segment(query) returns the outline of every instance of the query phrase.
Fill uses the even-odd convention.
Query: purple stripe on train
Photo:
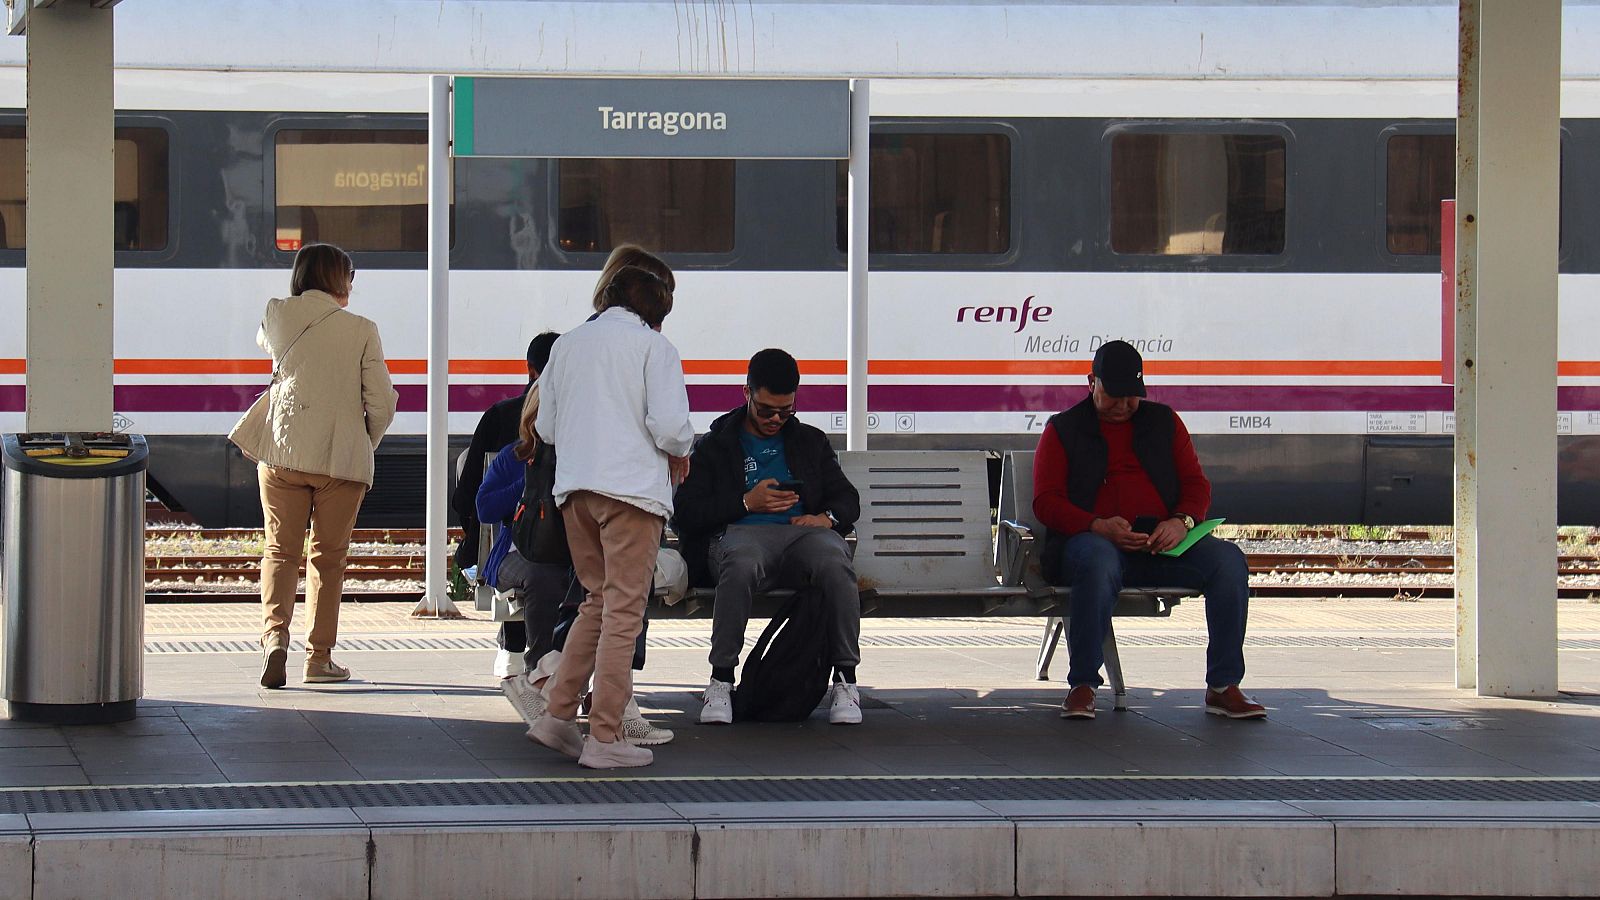
[[[1392,411],[1440,411],[1452,409],[1452,392],[1448,386],[1168,385],[1151,387],[1151,398],[1172,405],[1181,412]],[[881,384],[870,387],[869,400],[872,410],[903,412],[1042,412],[1062,409],[1080,400],[1085,390],[1077,385],[1008,385],[1002,384],[924,385]],[[243,412],[262,390],[260,385],[162,385],[140,384],[115,387],[115,407],[119,413]],[[450,406],[454,412],[480,412],[496,401],[518,394],[520,386],[469,384],[449,387]],[[688,388],[691,408],[698,412],[723,412],[744,402],[738,385],[691,384]],[[834,384],[803,387],[800,397],[801,410],[841,410],[845,408],[846,387]],[[1600,387],[1569,386],[1558,388],[1558,407],[1563,410],[1600,410]],[[408,384],[398,386],[400,411],[426,411],[426,386]],[[22,412],[26,405],[23,385],[0,385],[0,412]]]

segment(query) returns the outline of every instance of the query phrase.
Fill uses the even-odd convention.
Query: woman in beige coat
[[[279,688],[285,684],[290,627],[308,524],[311,536],[307,588],[311,620],[304,673],[306,683],[343,682],[351,672],[332,660],[349,543],[361,502],[373,481],[374,452],[394,417],[397,395],[389,375],[375,323],[345,310],[356,274],[349,255],[330,244],[307,244],[296,254],[289,297],[269,300],[256,342],[273,357],[274,375],[269,388],[229,435],[247,457],[256,461],[265,521],[265,545],[261,581],[264,622],[262,687]]]

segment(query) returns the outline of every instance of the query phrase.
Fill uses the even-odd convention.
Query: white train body
[[[1080,398],[1088,360],[1101,340],[1127,338],[1144,350],[1153,397],[1173,403],[1218,462],[1219,503],[1233,503],[1233,518],[1419,522],[1446,516],[1450,389],[1442,381],[1439,259],[1366,251],[1382,237],[1382,147],[1373,134],[1448,132],[1455,108],[1455,4],[1131,5],[1000,3],[720,3],[360,2],[248,5],[144,0],[118,7],[118,125],[156,122],[170,134],[171,217],[164,249],[119,251],[115,302],[118,424],[169,441],[177,465],[152,470],[169,497],[209,521],[248,522],[248,473],[219,440],[265,381],[269,365],[253,341],[263,300],[288,291],[283,220],[273,223],[271,133],[280,128],[425,128],[426,73],[633,76],[872,77],[874,131],[1004,133],[1010,142],[1007,247],[992,254],[874,254],[870,287],[871,429],[887,446],[1030,447],[1048,416]],[[827,431],[843,433],[847,282],[831,230],[834,198],[825,172],[768,166],[738,189],[730,253],[667,255],[678,270],[677,306],[665,330],[683,353],[698,427],[732,405],[749,354],[779,345],[803,361],[802,415]],[[458,234],[451,285],[451,432],[468,435],[488,402],[519,389],[522,349],[537,332],[568,329],[586,317],[599,255],[563,252],[556,200],[517,193],[549,173],[520,182],[477,160],[457,170]],[[1111,253],[1105,223],[1075,233],[1057,227],[1062,208],[1084,221],[1104,220],[1111,137],[1125,128],[1281,135],[1288,150],[1283,252],[1243,261],[1223,255],[1128,257]],[[1600,49],[1580,38],[1600,23],[1594,5],[1568,4],[1562,100],[1566,147],[1559,357],[1564,463],[1600,455],[1600,397],[1600,242],[1585,226],[1600,221],[1600,126]],[[427,300],[421,253],[356,253],[359,278],[351,309],[378,321],[403,400],[386,453],[420,454]],[[0,431],[22,429],[24,330],[0,330]],[[0,42],[0,126],[19,121],[25,93],[21,40]],[[0,318],[20,324],[25,306],[20,251],[0,249]],[[1600,515],[1600,493],[1563,485],[1564,521]],[[373,515],[390,522],[421,517],[400,499]],[[476,259],[472,234],[494,232],[505,246]],[[744,187],[786,200],[776,209],[751,208]],[[420,484],[393,489],[419,510]],[[1406,473],[1411,492],[1372,480]],[[1263,471],[1271,490],[1254,497],[1248,486]],[[1327,234],[1305,210],[1328,208]]]

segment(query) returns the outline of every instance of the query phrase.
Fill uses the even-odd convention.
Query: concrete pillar
[[[1476,123],[1468,105],[1463,131],[1475,135],[1477,174],[1476,221],[1476,273],[1469,283],[1469,313],[1475,313],[1476,351],[1460,363],[1473,369],[1476,381],[1476,410],[1463,425],[1458,409],[1457,436],[1476,459],[1476,480],[1467,482],[1467,505],[1475,508],[1476,564],[1476,684],[1480,696],[1550,696],[1557,691],[1556,612],[1556,463],[1557,266],[1559,213],[1560,0],[1480,0],[1462,29],[1462,57],[1476,56]]]
[[[28,10],[26,40],[27,71],[26,428],[30,431],[110,431],[113,417],[113,216],[114,186],[113,11],[91,7],[88,0],[61,0],[52,6]]]
[[[1454,471],[1455,475],[1454,568],[1456,583],[1456,687],[1471,689],[1477,687],[1477,562],[1476,373],[1473,358],[1476,353],[1477,179],[1478,101],[1479,69],[1476,37],[1481,0],[1459,0],[1458,109],[1456,136],[1456,178],[1454,198],[1455,259],[1442,261],[1445,266],[1454,265],[1454,396],[1455,414]]]

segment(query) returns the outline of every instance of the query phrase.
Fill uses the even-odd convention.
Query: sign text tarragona
[[[724,112],[622,111],[610,106],[598,106],[602,130],[642,130],[657,131],[671,137],[682,131],[727,131],[727,117]]]

